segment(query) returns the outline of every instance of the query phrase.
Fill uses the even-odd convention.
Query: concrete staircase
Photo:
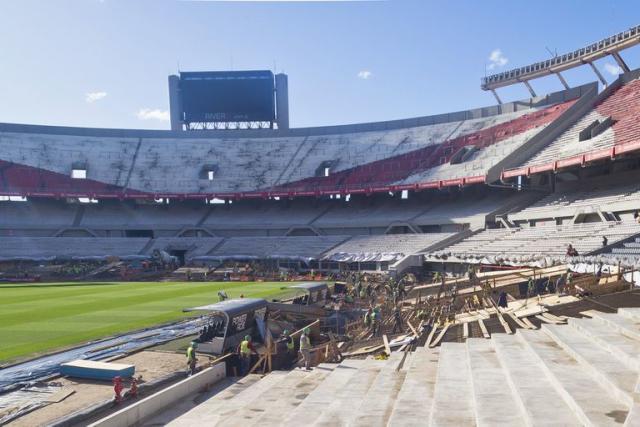
[[[587,312],[592,318],[570,319],[567,325],[543,324],[540,330],[519,330],[513,335],[493,334],[491,339],[472,338],[463,343],[446,343],[432,349],[422,347],[404,357],[402,353],[393,353],[388,360],[346,360],[339,365],[322,364],[311,371],[274,372],[258,380],[252,377],[235,384],[188,411],[173,418],[169,425],[278,426],[537,426],[541,425],[568,426],[640,426],[640,409],[637,389],[640,364],[640,308],[624,308],[615,313]]]

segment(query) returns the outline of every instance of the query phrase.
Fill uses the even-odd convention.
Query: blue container
[[[98,380],[106,380],[111,381],[114,377],[119,376],[122,378],[128,378],[133,376],[135,372],[135,366],[128,364],[109,363],[86,360],[77,360],[70,362],[61,364],[60,369],[60,374],[64,376]]]

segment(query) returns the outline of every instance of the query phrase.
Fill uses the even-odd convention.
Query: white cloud
[[[85,94],[85,101],[88,103],[93,103],[97,101],[101,100],[107,96],[107,92],[101,91],[97,91],[95,92],[90,92]]]
[[[621,67],[616,64],[606,63],[605,62],[604,67],[605,71],[612,75],[617,77],[618,75],[623,73],[623,71]]]
[[[366,80],[372,77],[373,75],[373,73],[371,71],[367,70],[361,70],[363,71],[359,71],[357,75],[358,78]]]
[[[488,70],[492,70],[496,68],[505,66],[508,62],[508,58],[506,58],[500,49],[494,49],[490,54],[489,58],[488,58],[490,62],[488,66]]]
[[[150,120],[169,121],[170,117],[169,116],[169,112],[166,110],[143,108],[136,113],[137,118],[141,120]]]

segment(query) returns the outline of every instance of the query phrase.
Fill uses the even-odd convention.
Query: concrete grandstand
[[[640,131],[634,116],[640,106],[639,71],[628,72],[599,94],[595,83],[527,100],[480,109],[406,120],[320,128],[182,132],[67,128],[0,123],[0,235],[4,236],[0,254],[1,260],[99,257],[148,257],[156,250],[182,253],[186,262],[209,262],[225,260],[295,260],[317,269],[335,269],[340,262],[368,269],[397,271],[422,264],[423,260],[476,262],[490,256],[492,261],[518,263],[563,256],[567,245],[573,244],[582,256],[602,251],[603,236],[614,253],[631,253],[622,246],[640,232],[632,213],[640,207],[637,187],[619,183],[622,171],[635,179],[637,141]]]

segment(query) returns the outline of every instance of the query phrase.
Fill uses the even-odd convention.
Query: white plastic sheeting
[[[325,258],[327,260],[341,262],[394,262],[405,257],[405,254],[401,253],[357,253],[337,252],[339,253],[334,253]]]

